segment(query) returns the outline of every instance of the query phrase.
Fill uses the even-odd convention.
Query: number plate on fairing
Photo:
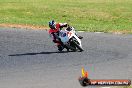
[[[62,42],[65,43],[69,41],[69,39],[66,32],[60,32],[59,36]]]

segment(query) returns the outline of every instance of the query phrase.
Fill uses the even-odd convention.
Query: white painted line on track
[[[105,33],[103,32],[93,32],[99,34],[101,33]]]

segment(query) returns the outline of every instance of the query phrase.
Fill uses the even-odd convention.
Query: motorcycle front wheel
[[[81,48],[83,47],[81,47],[76,43],[78,42],[73,41],[74,45],[78,48],[80,52],[85,51]]]

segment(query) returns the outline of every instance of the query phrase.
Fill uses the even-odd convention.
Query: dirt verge
[[[0,24],[0,27],[5,27],[18,28],[30,29],[39,30],[48,30],[48,27],[42,26],[31,25],[27,24],[29,25],[21,24],[8,24],[2,23],[4,24]]]

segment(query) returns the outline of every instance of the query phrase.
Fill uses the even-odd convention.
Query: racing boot
[[[59,51],[61,51],[65,48],[61,45],[59,45],[57,46]]]
[[[78,36],[79,39],[83,39],[83,37],[82,36]]]
[[[69,48],[67,46],[63,46],[67,49],[67,52],[69,52]]]
[[[76,32],[75,34],[79,39],[83,39],[83,37],[78,35],[77,34]]]

